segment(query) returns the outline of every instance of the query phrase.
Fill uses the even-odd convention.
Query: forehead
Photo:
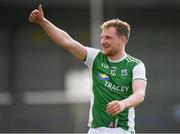
[[[101,35],[102,36],[111,36],[118,35],[116,33],[116,29],[113,27],[108,27],[110,28],[106,28],[102,30]]]

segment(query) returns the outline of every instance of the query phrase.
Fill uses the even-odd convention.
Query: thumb
[[[42,14],[43,12],[41,3],[38,7],[38,9]]]

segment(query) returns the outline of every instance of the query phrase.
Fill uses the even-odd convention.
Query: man
[[[74,56],[78,59],[84,62],[89,68],[92,76],[91,84],[91,105],[89,113],[89,129],[88,133],[128,133],[135,132],[134,127],[134,119],[135,117],[134,108],[143,101],[145,96],[146,82],[146,76],[145,67],[143,63],[139,60],[128,55],[125,51],[125,47],[128,41],[130,33],[130,28],[129,24],[120,20],[116,19],[110,20],[106,22],[101,26],[102,30],[100,42],[102,49],[102,51],[92,48],[86,47],[82,45],[78,42],[73,39],[64,31],[58,28],[50,22],[45,18],[43,12],[42,7],[40,4],[38,8],[32,11],[29,17],[29,21],[40,25],[48,35],[55,43],[61,47],[66,49]]]

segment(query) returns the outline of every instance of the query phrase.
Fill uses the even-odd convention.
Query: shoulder
[[[87,56],[92,56],[96,55],[101,51],[99,49],[88,47],[86,47],[87,51]]]
[[[133,76],[133,80],[138,79],[142,79],[147,80],[146,75],[146,71],[144,63],[143,64],[142,60],[140,60],[137,58],[133,57],[129,55],[127,55],[126,58],[126,62],[127,62],[129,67],[131,67]]]
[[[87,58],[88,59],[89,58],[93,58],[95,60],[97,58],[103,58],[101,57],[107,58],[107,56],[99,49],[88,47],[86,47],[87,51],[86,59]]]
[[[139,59],[131,56],[127,54],[126,59],[125,57],[126,65],[133,70],[136,68],[143,69],[145,69],[145,66],[142,60]]]
[[[134,63],[135,65],[143,63],[140,59],[130,56],[132,55],[127,54],[126,59],[127,62],[130,63]]]
[[[91,67],[95,59],[100,51],[101,50],[89,47],[86,47],[87,53],[85,58],[84,63],[90,67],[90,65]]]

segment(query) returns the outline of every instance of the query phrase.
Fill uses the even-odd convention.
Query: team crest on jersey
[[[97,75],[100,80],[109,80],[109,76],[107,74],[99,73]]]
[[[102,63],[101,66],[106,69],[109,69],[109,65],[105,64],[106,63]]]
[[[128,73],[127,69],[122,69],[121,72],[121,76],[127,76],[128,74]]]

